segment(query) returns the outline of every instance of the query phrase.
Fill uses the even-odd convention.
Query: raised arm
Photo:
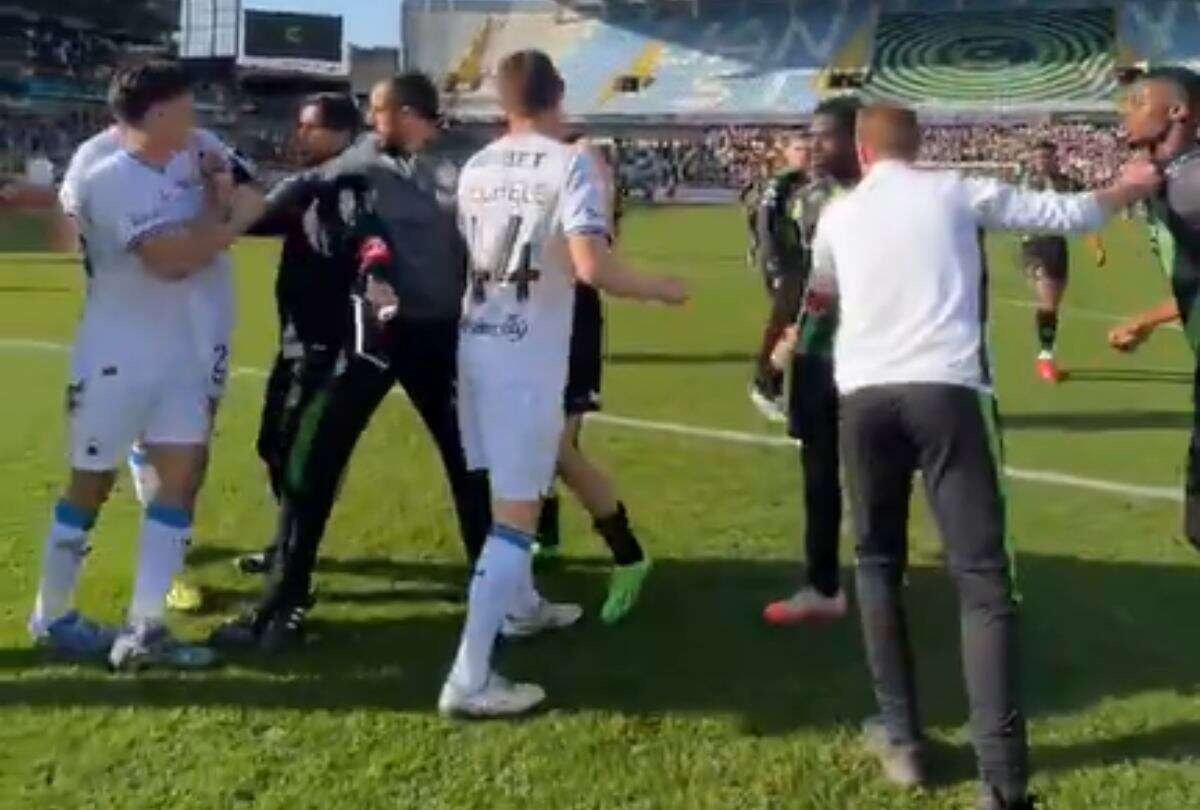
[[[242,185],[233,190],[227,211],[217,211],[209,208],[196,219],[183,225],[157,224],[151,220],[141,223],[131,222],[124,240],[138,255],[149,272],[165,279],[181,279],[208,266],[261,216],[264,206],[263,194],[252,186]]]
[[[176,280],[184,278],[210,265],[220,253],[228,249],[238,235],[238,231],[228,223],[205,217],[201,217],[189,223],[147,233],[137,237],[129,243],[132,250],[138,255],[149,272],[163,279]]]
[[[989,230],[1018,230],[1057,233],[1085,233],[1098,230],[1106,220],[1124,207],[1153,194],[1162,183],[1160,172],[1150,162],[1138,160],[1126,165],[1116,182],[1104,189],[1089,193],[1074,194],[1049,191],[1039,192],[1026,190],[993,179],[967,178],[961,181],[969,206],[974,213],[980,226]]]
[[[263,216],[253,224],[248,233],[255,236],[284,236],[298,216],[302,215],[326,186],[319,172],[313,171],[306,171],[287,177],[275,185],[266,196]]]

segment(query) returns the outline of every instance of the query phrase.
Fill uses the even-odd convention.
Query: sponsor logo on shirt
[[[461,328],[463,332],[469,335],[504,339],[511,343],[517,343],[525,338],[529,330],[528,322],[522,316],[515,314],[510,314],[501,322],[491,322],[475,319],[464,320]]]

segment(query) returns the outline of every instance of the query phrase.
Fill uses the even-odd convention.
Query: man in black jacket
[[[420,415],[440,453],[452,491],[468,559],[476,559],[492,521],[486,474],[467,472],[454,402],[458,324],[465,281],[466,257],[455,218],[458,167],[471,148],[456,149],[455,136],[441,137],[437,90],[425,75],[412,73],[381,82],[372,93],[370,116],[373,131],[324,166],[302,175],[269,196],[273,208],[301,207],[322,226],[344,220],[350,202],[350,230],[383,239],[389,247],[387,275],[397,297],[396,315],[383,325],[361,295],[345,352],[336,373],[298,415],[296,439],[289,449],[283,479],[290,511],[264,595],[253,611],[216,632],[215,643],[256,644],[266,653],[302,640],[305,614],[310,605],[311,575],[339,482],[358,439],[388,392],[399,382]]]
[[[305,226],[305,208],[298,206],[276,208],[251,231],[254,235],[284,237],[275,290],[280,330],[279,349],[267,381],[257,449],[267,469],[272,492],[280,505],[280,518],[275,536],[263,551],[238,558],[239,569],[247,573],[265,573],[290,519],[290,508],[284,492],[284,466],[296,434],[299,415],[330,378],[349,331],[350,313],[348,303],[352,276],[331,267],[327,256],[316,249]],[[352,97],[325,92],[307,99],[301,107],[292,146],[296,158],[307,168],[315,168],[337,156],[353,142],[362,117]],[[300,176],[283,180],[283,186],[297,181]]]

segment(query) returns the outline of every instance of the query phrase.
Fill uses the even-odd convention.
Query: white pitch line
[[[1064,307],[1060,310],[1062,315],[1071,318],[1111,323],[1117,323],[1125,320],[1130,316],[1084,308]],[[1037,308],[1037,304],[1033,301],[1003,297],[998,297],[993,300],[998,303],[1019,308],[1032,310]],[[1181,327],[1176,323],[1166,324],[1163,328],[1179,331]]]
[[[30,339],[9,339],[0,339],[0,349],[15,350],[22,350],[45,351],[60,353],[69,351],[69,347],[65,345],[53,342]]]
[[[767,447],[798,447],[798,442],[790,438],[724,430],[717,430],[674,423],[652,421],[601,413],[588,415],[588,421],[659,433],[665,433],[712,440]],[[1096,479],[1052,471],[1029,470],[1007,466],[1004,471],[1012,479],[1025,481],[1054,484],[1109,493],[1159,500],[1178,502],[1183,500],[1181,491],[1177,488],[1137,485]]]
[[[776,448],[782,447],[793,448],[798,446],[798,442],[792,438],[627,417],[602,412],[588,415],[586,421],[612,426],[657,433],[743,445]],[[1184,499],[1179,488],[1141,485],[1090,478],[1061,472],[1023,469],[1009,466],[1005,468],[1006,475],[1015,480],[1045,483],[1118,495],[1174,502],[1180,502]],[[68,346],[48,341],[0,338],[0,350],[28,350],[62,352],[68,351]],[[233,376],[266,377],[268,372],[260,368],[248,366],[237,366],[232,369]],[[403,396],[402,389],[393,388],[390,395]]]

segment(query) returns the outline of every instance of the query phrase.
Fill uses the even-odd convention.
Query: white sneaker
[[[479,718],[513,716],[527,713],[545,700],[546,693],[540,686],[526,683],[512,683],[495,672],[491,672],[484,686],[474,693],[468,693],[449,680],[443,686],[438,703],[438,711],[444,716]]]
[[[788,417],[783,403],[782,398],[774,399],[770,397],[752,382],[749,388],[749,397],[751,402],[763,417],[773,423],[785,423]]]
[[[571,603],[553,603],[543,599],[532,613],[522,616],[508,615],[503,622],[500,633],[504,638],[528,638],[549,630],[557,630],[569,627],[577,623],[583,614],[583,609],[580,605]]]
[[[768,624],[783,626],[813,622],[830,622],[844,618],[849,610],[844,590],[840,589],[834,597],[826,597],[810,586],[802,589],[789,598],[768,604],[764,610],[764,619]]]

